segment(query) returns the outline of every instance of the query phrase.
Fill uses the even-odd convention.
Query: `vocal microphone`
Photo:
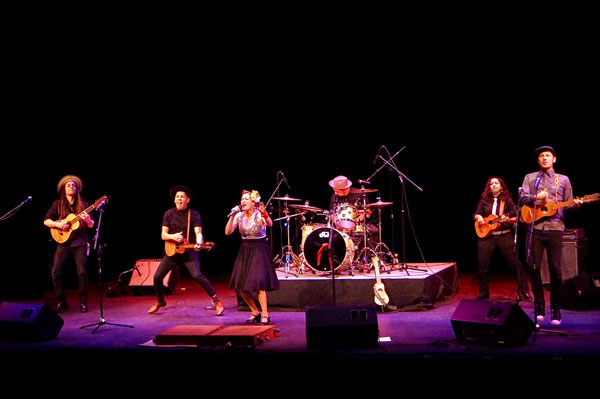
[[[32,200],[32,197],[31,196],[27,196],[29,197],[22,203],[24,204]]]
[[[229,217],[230,217],[234,215],[240,211],[240,207],[238,206],[237,206],[226,216]]]
[[[290,189],[291,191],[291,188],[285,177],[284,173],[282,171],[278,172],[281,173],[282,179],[282,180],[286,185],[289,191]]]
[[[536,180],[534,184],[534,189],[536,189],[537,190],[539,186],[542,176],[540,173],[536,179]]]
[[[367,180],[357,179],[357,182],[360,184],[367,184],[367,185],[371,183]]]
[[[384,148],[384,145],[381,145],[379,149],[373,162],[373,164],[375,164],[377,160],[380,155],[382,148]]]

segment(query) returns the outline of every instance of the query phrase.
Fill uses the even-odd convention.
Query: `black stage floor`
[[[596,384],[587,378],[595,373],[600,360],[600,310],[563,310],[563,324],[552,328],[548,320],[542,324],[542,330],[531,334],[526,343],[514,346],[459,341],[454,333],[451,319],[458,305],[466,299],[474,299],[477,293],[477,281],[475,275],[456,273],[455,263],[436,265],[438,271],[449,270],[440,286],[452,288],[451,292],[435,297],[424,306],[400,307],[395,311],[376,313],[380,342],[373,347],[363,348],[315,349],[307,348],[306,313],[301,310],[281,310],[274,306],[270,319],[280,335],[257,345],[185,346],[155,345],[152,340],[159,334],[175,326],[208,325],[239,326],[249,317],[249,313],[239,306],[235,293],[227,289],[227,278],[213,281],[226,306],[224,317],[216,317],[210,307],[212,303],[200,287],[185,279],[179,284],[174,294],[167,297],[167,305],[154,315],[146,312],[155,300],[152,295],[103,297],[103,316],[107,323],[125,324],[132,327],[103,324],[93,333],[95,327],[80,327],[100,322],[100,301],[97,294],[90,298],[88,313],[80,313],[76,301],[76,292],[71,292],[71,308],[59,316],[65,321],[56,338],[39,342],[1,340],[0,345],[3,365],[15,374],[32,380],[41,375],[56,377],[75,375],[89,382],[101,377],[111,384],[121,382],[139,389],[143,386],[150,389],[165,376],[198,378],[210,385],[221,379],[226,382],[241,381],[228,388],[240,389],[263,383],[268,393],[276,381],[297,390],[322,392],[320,386],[331,380],[336,388],[354,392],[354,386],[372,389],[380,384],[404,387],[413,382],[425,383],[422,393],[437,389],[451,392],[460,389],[463,397],[473,384],[489,384],[487,397],[494,397],[493,393],[519,391],[514,385],[519,383],[526,392],[557,393],[556,385],[586,389]],[[511,275],[496,275],[492,283],[492,302],[516,302],[516,285]],[[393,280],[423,286],[423,277],[415,273],[401,278],[402,270],[381,277],[390,288],[390,296],[395,298]],[[353,277],[344,277],[359,286],[368,281],[370,304],[374,275],[370,273]],[[279,294],[284,295],[287,285],[300,283],[302,277],[283,277]],[[521,301],[518,305],[529,318],[533,318],[533,304]],[[54,305],[49,291],[46,301],[50,307]],[[312,281],[316,284],[329,282],[328,277],[319,277],[324,281]],[[340,298],[347,295],[346,289],[338,291]]]

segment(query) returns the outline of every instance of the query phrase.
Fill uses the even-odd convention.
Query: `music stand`
[[[97,253],[99,276],[99,290],[100,312],[100,318],[98,322],[82,326],[79,328],[81,329],[94,326],[97,326],[92,332],[93,335],[102,325],[111,325],[115,326],[132,328],[134,327],[130,325],[111,323],[106,321],[103,314],[103,292],[102,269],[102,245],[99,245],[99,240],[102,218],[104,209],[103,208],[106,202],[103,202],[98,208],[100,212],[96,234],[94,238],[94,249]]]

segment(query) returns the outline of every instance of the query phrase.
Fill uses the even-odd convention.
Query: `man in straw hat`
[[[79,215],[81,220],[79,228],[72,230],[68,239],[64,242],[58,244],[55,252],[51,274],[55,292],[58,303],[56,311],[61,312],[68,309],[62,278],[62,272],[69,258],[73,259],[77,268],[80,308],[80,312],[87,312],[87,288],[88,283],[87,266],[89,244],[88,239],[88,229],[94,228],[94,220],[84,211],[89,205],[80,197],[83,186],[82,180],[74,175],[66,175],[59,180],[57,187],[59,198],[53,202],[45,216],[44,225],[48,227],[68,231],[72,225],[64,220],[68,215],[73,214]]]

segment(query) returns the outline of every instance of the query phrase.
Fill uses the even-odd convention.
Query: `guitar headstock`
[[[592,194],[586,195],[582,198],[581,199],[585,202],[591,202],[600,200],[600,193],[594,193],[596,194]]]

